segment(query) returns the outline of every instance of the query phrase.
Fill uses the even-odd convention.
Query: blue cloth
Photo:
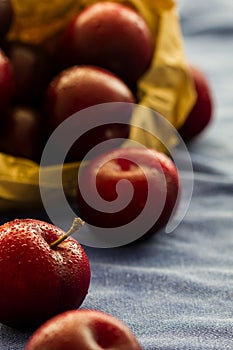
[[[215,101],[214,119],[210,126],[196,139],[189,145],[194,171],[194,189],[192,199],[186,216],[174,232],[167,234],[161,231],[149,239],[133,245],[112,249],[102,249],[86,248],[91,263],[92,277],[89,293],[82,306],[84,308],[91,308],[103,310],[119,318],[133,330],[144,350],[233,350],[233,344],[233,212],[233,91],[233,3],[229,0],[213,0],[209,2],[180,0],[178,4],[187,58],[204,72],[210,83]],[[22,350],[30,334],[26,332],[22,332],[0,325],[0,350]]]

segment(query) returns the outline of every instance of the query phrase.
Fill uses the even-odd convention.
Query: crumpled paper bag
[[[177,129],[183,124],[196,99],[195,89],[187,71],[187,60],[185,55],[182,34],[180,28],[176,4],[173,0],[114,0],[118,2],[123,3],[136,9],[148,23],[154,38],[155,44],[154,56],[151,65],[138,82],[137,91],[140,105],[156,110],[163,116]],[[63,166],[63,181],[64,191],[68,198],[74,198],[76,193],[79,162],[40,168],[38,164],[26,159],[17,158],[0,153],[0,209],[4,211],[41,205],[39,181],[39,171],[43,171],[43,179],[47,179],[42,185],[47,192],[49,196],[56,194],[56,189],[53,182],[53,175],[59,167]],[[42,2],[35,0],[13,0],[16,16],[9,34],[9,40],[18,40],[37,43],[46,46],[61,32],[72,17],[87,5],[97,2],[96,0],[52,0],[48,2]],[[156,137],[148,137],[142,129],[132,126],[130,132],[130,139],[138,141],[148,147],[152,147],[165,152],[164,147]],[[151,123],[151,120],[145,118],[141,124]],[[153,130],[153,125],[151,132],[157,134],[159,130]],[[53,12],[57,5],[57,14]],[[175,141],[167,139],[168,143]]]

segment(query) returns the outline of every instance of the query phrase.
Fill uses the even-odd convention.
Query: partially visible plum
[[[52,76],[52,69],[51,58],[49,54],[41,47],[35,45],[18,42],[8,42],[4,47],[4,49],[11,62],[13,68],[15,80],[15,85],[14,102],[16,103],[34,105],[39,105],[42,101],[45,90]]]
[[[32,108],[19,106],[9,108],[5,115],[5,120],[3,129],[1,130],[0,139],[0,151],[13,156],[17,157],[21,157],[30,159],[34,161],[39,161],[42,152],[43,142],[43,121],[42,116],[39,112]]]
[[[0,119],[1,117],[3,112],[9,105],[11,101],[13,95],[14,89],[14,77],[11,63],[9,59],[1,49],[0,50]]]
[[[197,67],[193,65],[189,65],[189,73],[193,82],[194,86],[197,96],[196,101],[193,107],[187,117],[184,123],[180,129],[179,132],[181,136],[186,142],[191,140],[202,132],[208,126],[212,119],[213,115],[213,100],[212,93],[209,82],[203,72]]]
[[[150,64],[154,50],[154,43],[151,31],[142,16],[133,9],[125,5],[118,3],[105,1],[95,3],[84,8],[68,26],[64,34],[61,45],[61,50],[62,60],[66,65],[83,64],[87,64],[99,66],[109,70],[118,75],[124,81],[131,86],[143,74]]]

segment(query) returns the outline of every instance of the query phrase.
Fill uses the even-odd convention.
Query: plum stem
[[[85,223],[82,219],[78,217],[79,218],[75,218],[73,222],[71,227],[70,228],[64,235],[60,237],[55,241],[50,244],[50,246],[53,250],[56,247],[67,238],[75,232],[79,230]]]

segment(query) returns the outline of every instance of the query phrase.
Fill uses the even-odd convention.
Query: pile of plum
[[[9,0],[0,1],[0,151],[13,156],[26,158],[39,162],[44,147],[48,138],[58,125],[71,115],[85,108],[101,103],[112,102],[137,102],[136,89],[137,81],[150,65],[154,51],[154,41],[150,30],[144,19],[133,9],[118,3],[110,2],[102,2],[87,6],[73,18],[60,36],[58,44],[52,52],[43,46],[7,40],[7,36],[14,18],[14,11]],[[117,137],[127,138],[130,126],[111,124],[107,126],[95,128],[79,140],[68,154],[68,161],[76,161],[82,159],[89,148],[108,138]],[[77,128],[83,121],[77,119]]]

